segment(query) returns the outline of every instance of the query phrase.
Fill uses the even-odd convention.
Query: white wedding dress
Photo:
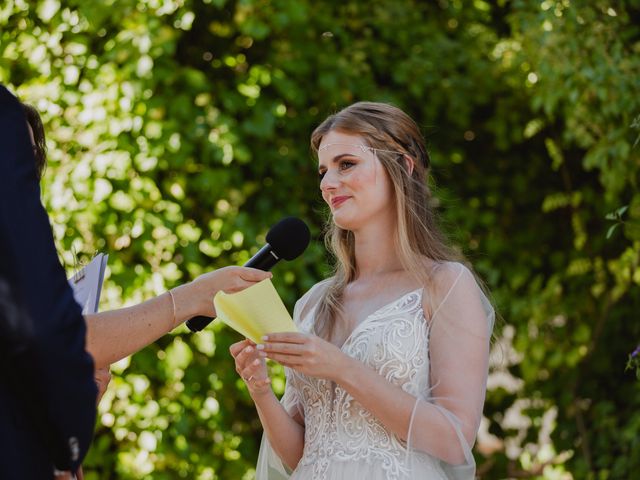
[[[485,394],[490,334],[493,326],[493,310],[469,271],[459,263],[445,263],[440,267],[444,273],[438,274],[445,288],[433,297],[439,299],[438,305],[434,305],[431,321],[426,320],[423,313],[423,288],[408,292],[368,316],[357,325],[341,348],[344,353],[361,361],[389,381],[416,398],[405,441],[391,432],[376,418],[349,395],[341,386],[324,379],[309,377],[287,368],[287,385],[281,402],[292,415],[297,410],[304,419],[305,439],[303,455],[293,473],[286,469],[264,436],[257,467],[257,480],[360,480],[438,480],[443,479],[470,480],[474,478],[475,466],[471,449],[480,421]],[[326,282],[320,282],[299,300],[294,311],[294,320],[301,332],[312,332],[317,302],[318,294]],[[447,371],[460,367],[455,357],[465,357],[459,349],[477,350],[481,343],[481,358],[468,359],[472,364],[453,381],[448,382]],[[451,465],[432,453],[443,446],[443,442],[448,442],[444,449],[458,459]],[[466,393],[458,398],[438,395],[444,392],[455,392],[461,381],[466,383]],[[472,414],[463,419],[454,415],[458,405]],[[436,357],[432,359],[435,342],[439,342]],[[436,415],[438,427],[433,427]]]

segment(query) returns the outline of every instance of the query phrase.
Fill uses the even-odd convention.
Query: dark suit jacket
[[[24,114],[16,98],[0,85],[0,479],[52,479],[54,465],[60,469],[76,469],[89,448],[95,422],[97,389],[93,380],[93,361],[85,349],[85,323],[79,306],[74,300],[63,269],[59,262],[48,218],[41,202],[33,153]]]

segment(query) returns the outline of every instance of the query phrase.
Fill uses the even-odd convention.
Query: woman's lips
[[[333,198],[332,197],[331,204],[334,209],[337,208],[347,200],[351,197],[348,196],[338,196]]]

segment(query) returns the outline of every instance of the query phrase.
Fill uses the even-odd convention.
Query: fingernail
[[[250,353],[252,351],[252,347],[250,346],[246,348],[245,351],[245,352]]]
[[[266,335],[262,337],[263,342],[264,341],[268,341],[268,338],[270,338]]]
[[[256,360],[254,360],[253,364],[257,366],[258,364],[259,366],[260,362],[257,358]]]
[[[259,352],[259,356],[263,358],[267,356],[267,353],[263,351],[261,352]]]
[[[264,344],[257,344],[256,347],[257,350],[263,350],[265,348]]]

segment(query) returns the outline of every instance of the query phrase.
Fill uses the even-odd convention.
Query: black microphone
[[[295,217],[286,217],[270,228],[266,236],[267,243],[250,259],[243,266],[254,268],[265,271],[269,271],[281,259],[288,260],[292,260],[301,255],[308,245],[310,240],[310,232],[306,224],[301,220]],[[185,323],[191,331],[196,332],[201,330],[214,320],[214,318],[203,316],[198,316],[192,318]]]

